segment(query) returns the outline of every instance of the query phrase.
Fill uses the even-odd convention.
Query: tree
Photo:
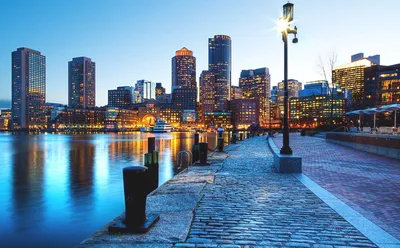
[[[328,83],[328,91],[330,92],[331,96],[331,103],[330,120],[330,124],[333,125],[333,99],[334,101],[333,95],[333,91],[335,87],[335,83],[333,81],[333,71],[337,61],[337,54],[334,50],[325,58],[323,58],[320,54],[319,57],[318,63],[317,65],[320,73]]]

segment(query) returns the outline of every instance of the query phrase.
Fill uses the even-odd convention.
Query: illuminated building
[[[375,107],[379,107],[385,105],[391,104],[400,103],[400,63],[395,65],[388,66],[376,65],[365,68],[364,73],[364,78],[365,82],[364,89],[364,108]]]
[[[74,58],[68,62],[68,106],[71,108],[92,108],[96,106],[95,100],[96,96],[95,85],[95,63],[90,58],[84,57]]]
[[[331,110],[331,96],[327,95],[311,95],[313,96],[301,97],[297,97],[291,98],[289,103],[290,109],[290,120],[292,127],[313,127],[331,123],[330,122]],[[335,124],[343,124],[345,116],[345,101],[344,97],[339,94],[335,94],[333,100],[333,120]]]
[[[355,54],[351,56],[351,62],[355,62],[359,60],[366,59],[367,59],[373,62],[374,64],[379,65],[380,65],[380,55],[376,55],[367,57],[364,57],[364,53],[357,53],[359,54]]]
[[[208,128],[208,126],[221,127],[228,129],[230,129],[234,126],[232,126],[231,113],[229,112],[205,112],[204,115],[204,123]]]
[[[162,87],[162,83],[156,83],[155,94],[155,98],[157,101],[159,97],[165,95],[166,93],[166,91],[164,87]]]
[[[79,109],[71,108],[67,108],[58,115],[55,119],[53,127],[59,129],[104,129],[105,112],[105,108],[83,108]]]
[[[239,81],[239,86],[243,92],[243,98],[248,99],[256,99],[259,111],[259,119],[257,123],[263,127],[267,127],[269,122],[269,109],[270,87],[270,76],[268,68],[261,68],[253,70],[242,70]]]
[[[231,113],[232,117],[232,124],[238,129],[247,129],[251,124],[258,123],[259,119],[259,111],[258,104],[256,99],[237,99],[229,101],[229,109]]]
[[[317,80],[319,81],[314,81],[308,82],[305,84],[304,85],[304,89],[299,91],[298,97],[303,97],[315,95],[327,95],[329,94],[328,85],[328,81],[324,80]]]
[[[231,61],[231,38],[226,35],[216,35],[212,38],[209,38],[209,71],[213,72],[215,76],[215,88],[216,110],[221,111],[225,111],[227,108],[227,103],[230,99],[231,73],[232,62]]]
[[[172,92],[177,88],[196,89],[196,59],[193,55],[193,52],[184,47],[181,49],[176,51],[175,55],[172,59]]]
[[[10,130],[11,128],[11,121],[12,111],[9,109],[3,109],[1,110],[0,119],[0,130]]]
[[[351,91],[352,96],[351,109],[357,109],[363,107],[364,89],[364,69],[370,67],[376,64],[374,62],[366,58],[362,58],[350,63],[343,65],[334,67],[332,74],[334,75],[332,80],[334,84],[338,84],[341,88],[346,90]]]
[[[216,108],[215,87],[215,74],[211,71],[203,71],[200,76],[200,88],[199,86],[200,91],[199,95],[201,108],[203,113],[208,112],[213,112]]]
[[[170,124],[174,127],[180,127],[182,119],[182,110],[173,109],[170,104],[163,104],[158,101],[154,100],[149,100],[142,103],[133,105],[133,108],[138,110],[138,121],[140,126],[153,126],[157,118],[160,118]]]
[[[196,59],[193,55],[193,52],[184,47],[180,50],[176,51],[176,55],[172,59],[172,97],[171,101],[174,109],[187,110],[195,110],[196,106],[197,93],[196,80]]]
[[[45,107],[46,95],[46,58],[38,51],[32,50],[28,48],[18,48],[16,51],[12,52],[12,123],[11,125],[12,129],[40,129],[46,127]]]
[[[132,103],[132,87],[117,87],[117,89],[115,90],[108,90],[108,107],[113,107],[126,109],[130,107]]]
[[[122,130],[138,128],[139,126],[139,119],[138,110],[132,110],[122,109],[114,107],[108,107],[106,111],[105,112],[105,120],[104,125],[106,129],[111,130]]]
[[[243,92],[242,88],[241,88],[238,86],[231,86],[231,100],[242,99],[243,97]]]

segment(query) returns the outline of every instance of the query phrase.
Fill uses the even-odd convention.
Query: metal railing
[[[177,159],[178,168],[179,170],[185,168],[189,168],[193,163],[193,155],[191,151],[187,150],[183,150],[178,153],[178,161]],[[188,163],[189,162],[186,166],[187,167],[183,167],[183,156],[186,155],[188,159]]]

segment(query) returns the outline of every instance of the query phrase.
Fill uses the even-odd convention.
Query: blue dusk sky
[[[41,51],[47,60],[47,102],[67,103],[67,64],[73,57],[86,56],[96,62],[96,104],[99,106],[107,104],[107,90],[123,85],[132,85],[140,78],[162,83],[169,93],[171,82],[171,59],[179,48],[186,47],[193,51],[197,61],[197,80],[202,70],[206,70],[208,65],[208,38],[218,34],[230,35],[232,39],[232,85],[238,85],[240,70],[269,67],[273,86],[283,79],[283,44],[280,36],[275,28],[276,22],[282,11],[282,5],[288,1],[281,0],[118,0],[114,1],[98,0],[70,0],[66,1],[42,0],[0,0],[0,87],[0,99],[11,99],[11,52],[20,47],[27,47]],[[323,78],[317,68],[318,55],[327,57],[333,50],[338,54],[338,64],[348,63],[352,54],[363,52],[366,56],[381,54],[381,64],[391,64],[400,63],[400,51],[399,46],[400,34],[397,29],[400,19],[399,13],[400,1],[396,0],[367,1],[363,0],[298,0],[293,2],[295,6],[295,21],[298,28],[299,44],[289,46],[289,77],[305,82]]]

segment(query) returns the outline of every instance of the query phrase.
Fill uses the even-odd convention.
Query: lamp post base
[[[292,149],[289,147],[282,147],[280,151],[280,154],[288,155],[292,155],[293,153]]]

